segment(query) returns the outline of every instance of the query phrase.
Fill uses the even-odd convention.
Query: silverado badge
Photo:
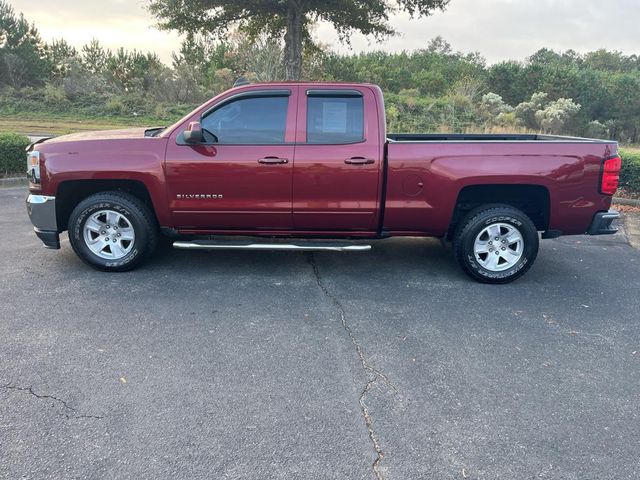
[[[176,197],[178,199],[222,199],[224,195],[220,194],[177,194]]]

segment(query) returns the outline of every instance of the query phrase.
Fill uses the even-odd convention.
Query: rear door
[[[383,152],[380,145],[378,116],[374,92],[366,87],[358,88],[336,86],[316,88],[299,87],[298,123],[293,174],[293,221],[295,230],[352,231],[376,231],[378,223],[379,201],[380,194],[379,189]]]
[[[288,230],[292,229],[292,183],[297,87],[283,89],[265,89],[247,90],[224,99],[203,114],[199,119],[208,141],[201,145],[189,145],[180,141],[180,131],[169,141],[165,164],[170,208],[175,226],[181,229],[228,230],[253,230],[257,229]]]

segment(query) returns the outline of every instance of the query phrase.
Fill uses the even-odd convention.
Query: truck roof
[[[315,81],[275,81],[271,82],[259,82],[240,85],[233,88],[245,88],[259,86],[289,86],[293,85],[300,86],[337,86],[360,87],[364,86],[367,87],[373,87],[380,88],[376,85],[371,83],[353,82],[329,82],[321,81],[323,82]]]

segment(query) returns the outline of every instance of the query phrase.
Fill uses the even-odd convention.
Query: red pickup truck
[[[130,271],[150,257],[161,233],[171,236],[177,249],[272,249],[318,251],[357,251],[371,248],[364,241],[397,236],[437,237],[453,241],[453,253],[465,272],[478,281],[503,284],[522,276],[534,264],[541,238],[553,238],[563,235],[616,233],[611,222],[620,215],[609,208],[617,186],[621,165],[616,142],[538,135],[387,134],[382,91],[375,84],[273,83],[238,86],[217,96],[170,127],[72,134],[39,142],[28,149],[28,175],[31,189],[26,205],[36,233],[48,248],[60,249],[59,234],[68,229],[71,246],[84,262],[103,271]]]

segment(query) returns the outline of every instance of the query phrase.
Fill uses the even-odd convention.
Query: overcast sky
[[[426,47],[431,38],[441,34],[455,49],[466,52],[479,51],[492,63],[505,59],[523,59],[543,46],[561,50],[573,49],[582,52],[602,48],[640,54],[640,0],[452,0],[447,11],[435,13],[432,17],[412,20],[405,15],[392,17],[392,24],[401,34],[382,43],[378,43],[358,35],[353,36],[352,51],[365,51],[377,49],[396,51]],[[154,28],[154,19],[144,9],[141,0],[9,0],[16,10],[25,14],[28,19],[35,22],[45,40],[62,37],[77,46],[87,43],[93,38],[112,49],[122,46],[157,52],[165,62],[170,63],[171,52],[179,48],[180,37],[174,33],[159,31]],[[321,24],[316,29],[315,37],[341,51],[349,51],[340,46],[330,26]]]

